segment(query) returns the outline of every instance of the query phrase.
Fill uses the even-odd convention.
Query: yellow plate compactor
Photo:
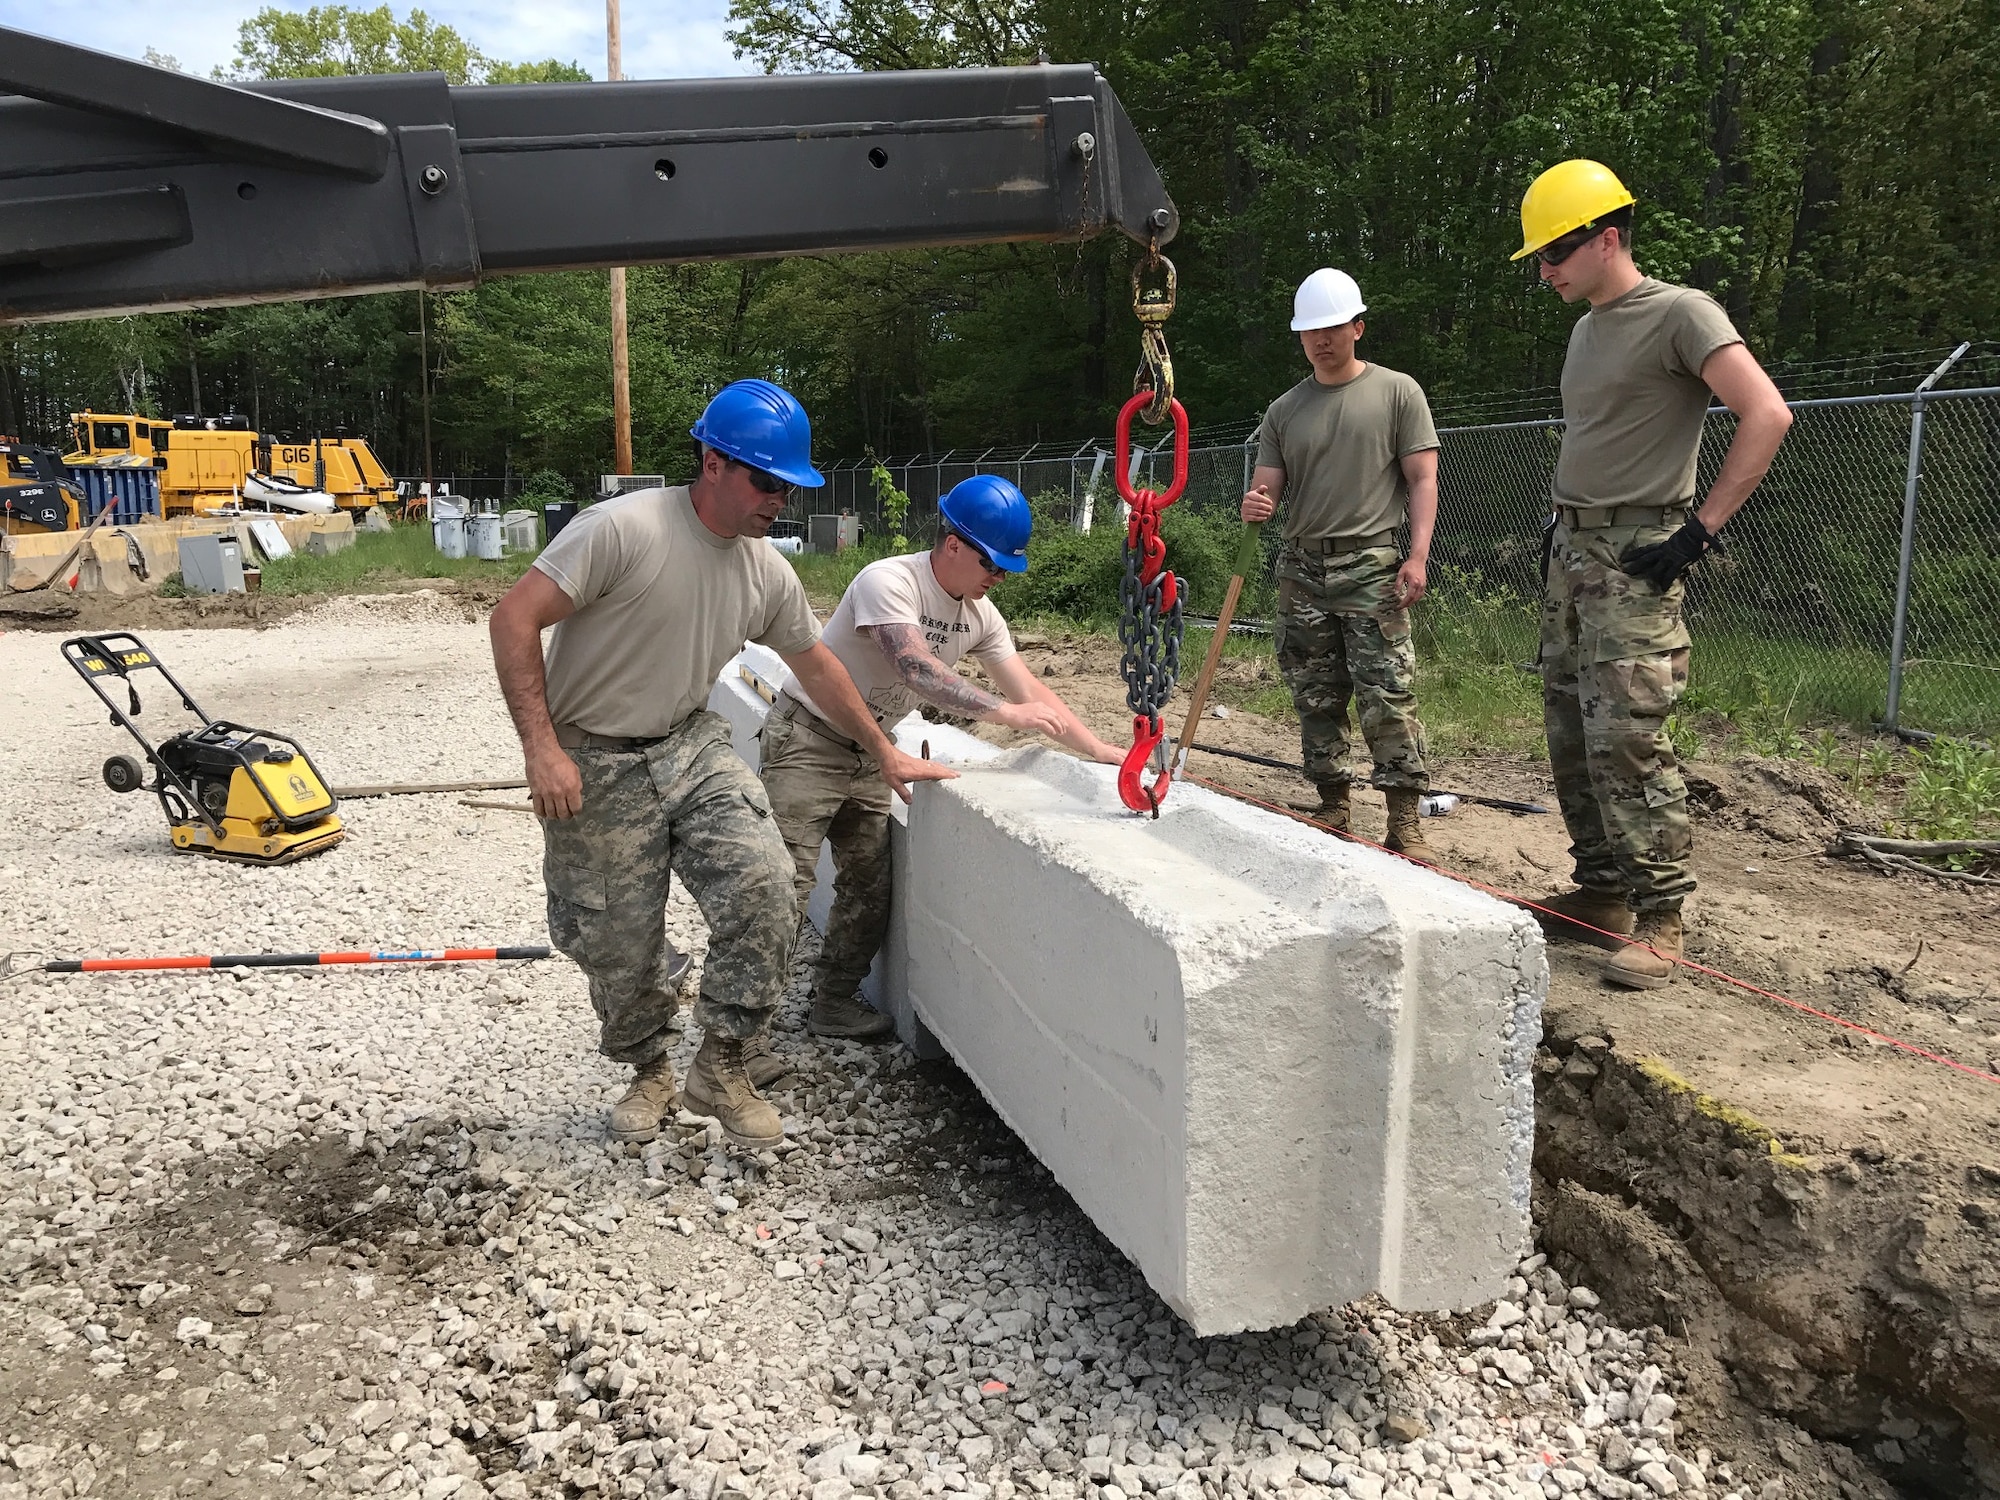
[[[345,834],[335,799],[299,742],[284,734],[208,718],[174,676],[137,637],[123,633],[70,638],[61,644],[64,656],[109,710],[112,722],[126,729],[142,748],[155,776],[147,786],[144,767],[131,756],[117,755],[104,762],[103,778],[113,792],[152,791],[157,795],[168,820],[174,849],[269,866],[290,862],[338,844]],[[153,746],[133,720],[143,708],[132,674],[145,669],[157,670],[201,725]],[[124,679],[130,704],[122,709],[107,690],[111,678]]]

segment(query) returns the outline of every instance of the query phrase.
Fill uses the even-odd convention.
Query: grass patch
[[[377,592],[392,588],[400,581],[414,579],[445,579],[510,585],[528,569],[533,554],[516,553],[497,561],[446,558],[435,549],[429,525],[396,525],[388,532],[358,531],[353,546],[326,556],[298,550],[285,558],[262,563],[262,593],[278,595]]]
[[[832,609],[858,573],[871,562],[911,549],[891,549],[891,538],[870,536],[859,545],[833,553],[803,553],[790,555],[788,559],[804,585],[810,601],[816,609]]]

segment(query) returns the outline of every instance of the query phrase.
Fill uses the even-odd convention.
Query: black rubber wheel
[[[103,763],[102,774],[105,784],[115,793],[126,793],[139,790],[143,782],[143,769],[133,757],[117,755],[109,758]]]

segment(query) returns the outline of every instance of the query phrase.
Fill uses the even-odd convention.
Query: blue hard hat
[[[1032,525],[1029,501],[1013,483],[994,475],[975,475],[957,484],[939,501],[939,515],[950,528],[978,546],[995,565],[1011,573],[1023,573],[1028,567],[1027,546]]]
[[[698,442],[742,463],[773,474],[791,484],[818,487],[825,483],[824,476],[811,465],[811,426],[802,405],[785,389],[762,379],[746,379],[729,383],[711,400],[690,433]]]

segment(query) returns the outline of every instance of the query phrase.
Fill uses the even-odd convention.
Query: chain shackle
[[[1121,499],[1128,505],[1137,506],[1139,493],[1152,493],[1133,489],[1131,474],[1131,427],[1133,419],[1149,407],[1151,396],[1142,390],[1129,399],[1120,410],[1115,427],[1114,482]],[[1178,401],[1170,398],[1166,414],[1171,416],[1174,425],[1172,478],[1166,490],[1156,493],[1154,508],[1164,508],[1178,499],[1185,490],[1189,471],[1189,424],[1185,410]]]
[[[1174,372],[1164,326],[1175,310],[1177,295],[1177,271],[1171,260],[1159,253],[1156,245],[1147,257],[1134,263],[1131,274],[1132,308],[1141,329],[1141,362],[1134,378],[1134,391],[1148,396],[1143,419],[1150,426],[1159,426],[1166,420],[1175,398]],[[1147,272],[1155,273],[1150,281]]]

